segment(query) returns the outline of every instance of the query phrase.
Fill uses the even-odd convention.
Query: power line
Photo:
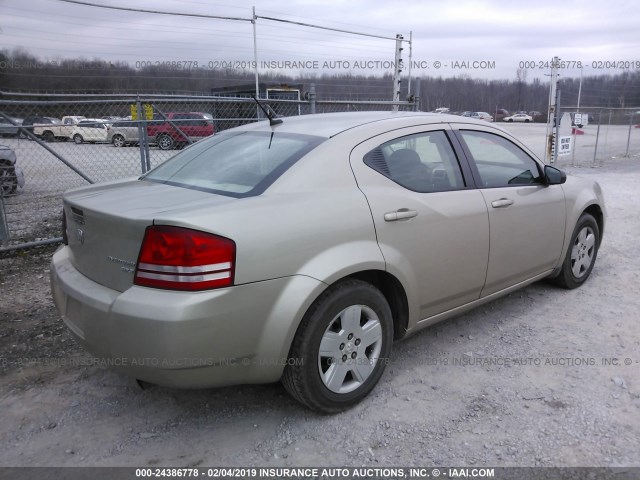
[[[198,14],[192,13],[171,12],[155,10],[140,9],[124,7],[104,5],[81,1],[79,0],[59,0],[57,1],[68,3],[101,8],[123,11],[128,11],[140,13],[146,13],[166,15],[191,17],[228,20],[253,22],[255,20],[248,18],[219,16],[215,15]]]

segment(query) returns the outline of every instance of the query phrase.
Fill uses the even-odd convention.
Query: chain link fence
[[[571,137],[572,146],[571,153],[563,157],[559,157],[559,166],[568,165],[579,167],[596,167],[613,162],[617,159],[628,157],[635,157],[640,159],[640,107],[631,108],[561,107],[560,136]]]
[[[264,119],[265,115],[253,98],[213,96],[180,97],[174,96],[156,96],[136,97],[84,95],[2,95],[0,103],[0,144],[6,146],[0,151],[0,251],[60,241],[61,231],[61,195],[66,190],[84,185],[137,176],[162,163],[175,154],[177,150],[216,132]],[[370,101],[319,101],[312,90],[306,101],[274,99],[260,100],[263,105],[281,117],[330,112],[383,110],[415,110],[415,104],[406,102]]]

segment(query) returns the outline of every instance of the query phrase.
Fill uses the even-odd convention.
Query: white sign
[[[572,148],[572,137],[570,136],[561,136],[563,137],[559,137],[559,143],[558,156],[568,155],[571,154]]]
[[[580,127],[586,126],[588,123],[588,114],[576,113],[574,115],[573,124]]]

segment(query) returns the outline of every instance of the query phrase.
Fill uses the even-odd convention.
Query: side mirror
[[[562,184],[566,182],[566,173],[563,171],[554,167],[545,164],[544,170],[544,174],[547,185],[553,185]]]

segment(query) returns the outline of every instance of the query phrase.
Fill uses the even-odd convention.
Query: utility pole
[[[557,117],[556,113],[557,103],[557,85],[559,57],[553,57],[551,68],[551,77],[549,98],[548,111],[548,117],[546,133],[545,163],[554,163],[554,152],[556,148],[556,136],[555,124]]]
[[[259,78],[257,46],[257,34],[256,30],[257,18],[255,10],[255,6],[253,6],[252,14],[253,13],[252,19],[253,33],[254,66],[255,86],[255,98],[258,99],[260,98],[259,83]],[[259,119],[261,118],[261,112],[258,104],[256,107],[256,118]]]
[[[403,46],[402,48],[403,37],[401,34],[397,34],[396,37],[395,60],[395,70],[393,78],[393,94],[392,98],[393,102],[400,102],[401,73],[403,69],[402,58],[402,54]],[[394,112],[398,111],[398,106],[397,104],[392,107]]]

